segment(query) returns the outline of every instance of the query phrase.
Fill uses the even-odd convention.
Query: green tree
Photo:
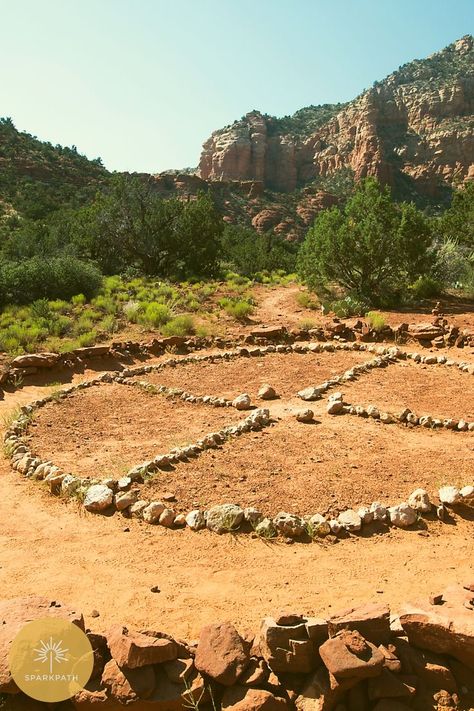
[[[389,187],[381,187],[374,178],[367,178],[359,183],[354,194],[343,209],[334,207],[321,213],[308,233],[298,255],[298,270],[310,287],[315,289],[328,288],[332,284],[336,284],[364,299],[375,304],[391,301],[415,279],[427,269],[430,260],[431,230],[428,223],[412,204],[397,205],[392,201]]]
[[[99,194],[93,204],[79,211],[71,223],[71,238],[82,256],[96,260],[107,274],[119,273],[132,266],[147,275],[175,278],[186,278],[190,276],[210,276],[215,271],[223,223],[209,195],[201,194],[194,200],[186,202],[176,199],[164,200],[155,192],[152,178],[147,180],[134,176],[116,176],[112,182],[109,190]]]
[[[442,236],[446,239],[453,240],[470,251],[474,250],[474,181],[469,181],[465,187],[456,191],[453,196],[451,206],[440,219],[439,226],[439,230]]]

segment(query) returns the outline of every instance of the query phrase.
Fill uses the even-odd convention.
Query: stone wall
[[[371,604],[338,613],[327,619],[311,617],[289,610],[264,618],[258,630],[240,632],[229,622],[223,621],[205,626],[196,641],[185,642],[155,629],[135,630],[117,624],[101,635],[86,628],[82,614],[56,601],[33,597],[0,602],[0,689],[5,709],[39,711],[43,709],[96,709],[119,710],[125,706],[133,711],[225,710],[230,711],[332,711],[389,711],[471,709],[474,702],[474,583],[451,587],[421,603],[407,606],[394,616],[386,604]],[[62,705],[36,703],[19,693],[8,668],[8,652],[11,641],[25,622],[46,615],[63,616],[86,631],[94,651],[94,668],[88,686]]]

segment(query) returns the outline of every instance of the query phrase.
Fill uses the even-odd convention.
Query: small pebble
[[[154,586],[150,588],[150,591],[153,593],[159,593],[161,592],[159,587],[158,586]]]

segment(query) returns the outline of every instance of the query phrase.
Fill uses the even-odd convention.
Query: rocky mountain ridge
[[[441,205],[447,201],[453,187],[474,177],[474,39],[468,34],[429,58],[408,63],[347,104],[308,107],[285,119],[277,119],[254,110],[231,125],[214,132],[204,144],[197,174],[208,183],[252,183],[253,196],[267,192],[280,193],[279,200],[275,195],[259,213],[252,214],[252,205],[248,206],[248,215],[258,230],[280,225],[281,233],[292,233],[311,223],[317,211],[346,194],[353,181],[371,175],[392,186],[395,196],[401,199],[413,199],[423,205]]]

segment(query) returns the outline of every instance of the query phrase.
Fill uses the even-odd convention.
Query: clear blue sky
[[[1,115],[12,117],[16,126],[54,144],[73,145],[91,158],[101,156],[108,169],[152,172],[197,165],[202,142],[215,130],[254,108],[279,116],[289,114],[306,105],[349,100],[405,62],[428,55],[467,33],[474,34],[474,0],[243,0],[0,0],[0,18],[2,27],[0,75]]]

